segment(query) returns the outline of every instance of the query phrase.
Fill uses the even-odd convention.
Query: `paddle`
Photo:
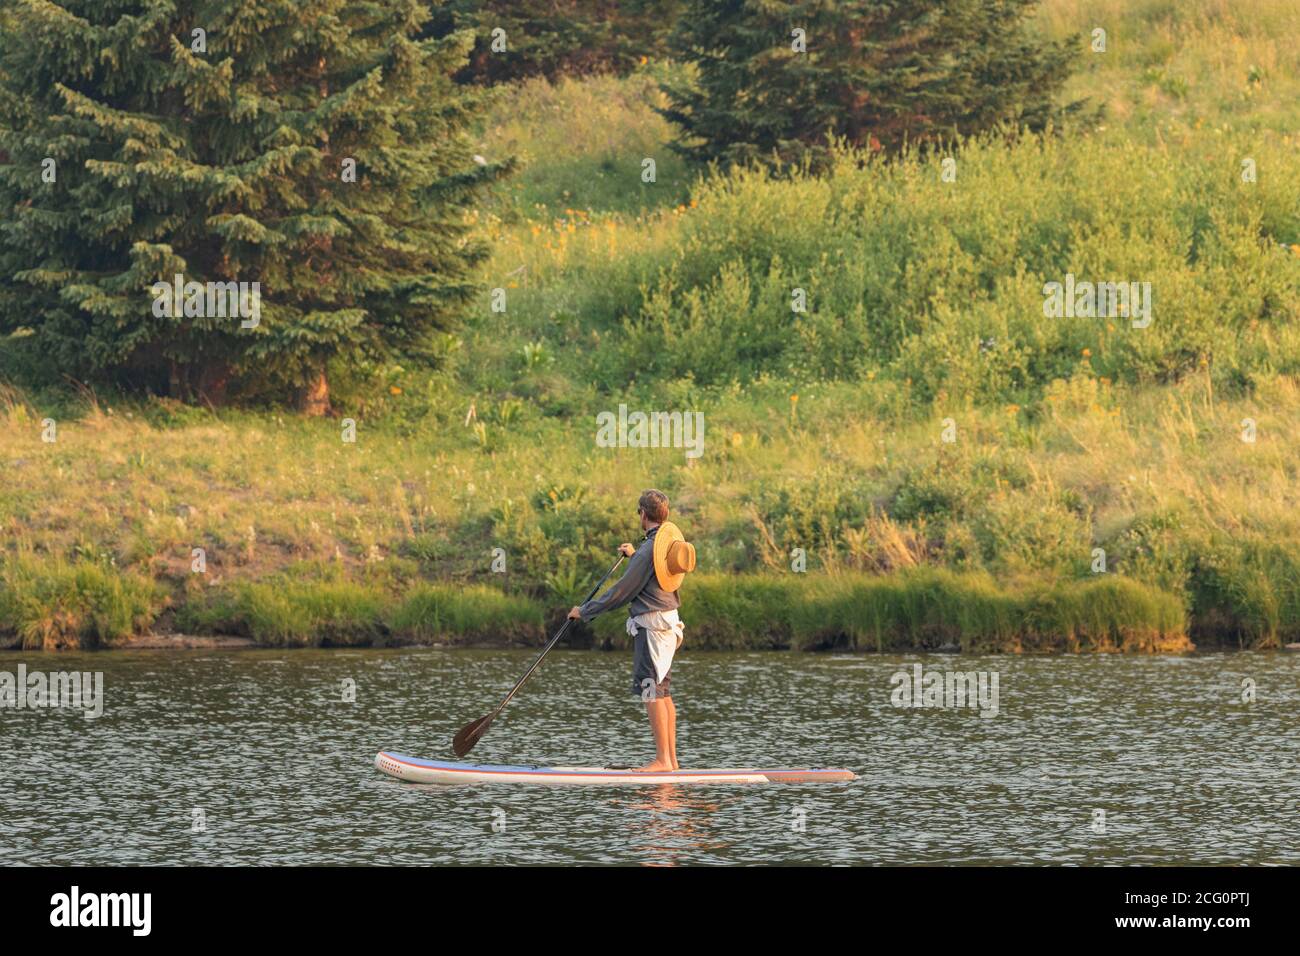
[[[453,741],[452,749],[457,757],[465,757],[485,733],[490,725],[537,668],[550,650],[554,647],[567,631],[573,619],[567,618],[559,630],[497,708],[489,714],[464,726],[456,735]],[[591,600],[607,580],[622,563],[624,557],[621,553],[618,560],[594,587],[583,603]]]

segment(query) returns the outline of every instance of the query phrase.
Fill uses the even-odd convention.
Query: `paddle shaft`
[[[568,617],[555,635],[524,674],[514,686],[491,716],[493,720],[504,708],[537,668],[548,653],[554,647],[567,631],[573,619]],[[620,553],[619,558],[606,574],[602,577],[582,603],[584,604],[592,599],[608,579],[621,564],[625,556]]]

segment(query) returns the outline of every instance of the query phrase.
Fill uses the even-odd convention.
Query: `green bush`
[[[1300,550],[1293,541],[1264,541],[1258,533],[1244,533],[1234,538],[1220,535],[1190,556],[1191,571],[1188,583],[1193,617],[1207,634],[1231,635],[1243,646],[1275,648],[1284,643],[1300,640]]]
[[[633,380],[689,376],[700,386],[744,383],[762,375],[855,380],[871,369],[910,387],[914,401],[949,406],[1033,401],[1052,381],[1071,377],[1086,354],[1095,373],[1118,383],[1175,381],[1207,364],[1216,383],[1226,386],[1295,362],[1288,323],[1300,310],[1300,259],[1286,247],[1300,239],[1300,181],[1284,176],[1243,188],[1231,164],[1208,165],[1181,153],[1154,163],[1146,150],[1131,143],[1078,136],[1018,143],[970,142],[956,152],[958,180],[944,184],[937,157],[907,156],[892,165],[843,153],[826,178],[776,179],[755,170],[710,177],[693,192],[699,208],[675,223],[648,259],[637,247],[574,274],[574,300],[586,325],[619,333],[601,339],[592,356],[592,375],[613,389]],[[1043,286],[1069,273],[1079,280],[1151,282],[1155,318],[1138,330],[1124,318],[1045,318]],[[1289,161],[1278,142],[1224,138],[1214,145],[1219,155],[1250,155],[1262,166],[1283,168]],[[632,261],[660,269],[635,288],[624,282]],[[581,292],[576,286],[619,291],[615,301]],[[807,293],[807,312],[792,311],[795,288]]]

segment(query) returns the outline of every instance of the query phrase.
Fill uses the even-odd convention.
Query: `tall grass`
[[[273,581],[234,583],[208,594],[193,594],[177,615],[176,625],[187,631],[245,635],[266,646],[362,646],[440,642],[500,644],[537,642],[543,634],[541,605],[524,596],[507,595],[486,586],[466,587],[416,584],[397,592],[374,580],[358,581],[329,575],[298,579],[286,574]]]
[[[1186,614],[1177,596],[1137,582],[1114,577],[1049,586],[1041,584],[1001,585],[988,575],[922,568],[886,576],[856,574],[763,576],[738,579],[718,574],[693,576],[683,592],[683,618],[692,648],[834,648],[880,651],[951,648],[977,652],[1165,652],[1191,649],[1185,632]],[[598,620],[598,631],[608,644],[623,645],[628,641],[620,622]]]
[[[19,552],[0,563],[0,639],[7,635],[24,649],[91,648],[126,639],[148,630],[166,604],[164,592],[154,581],[137,572],[123,571],[87,560],[69,561]]]
[[[536,643],[543,635],[543,618],[540,606],[526,597],[506,594],[488,587],[423,586],[407,595],[390,616],[389,625],[395,634],[417,640],[439,640],[458,643],[493,642],[513,642]]]

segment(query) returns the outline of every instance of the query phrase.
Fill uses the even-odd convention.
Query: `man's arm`
[[[583,622],[588,622],[601,613],[626,605],[644,589],[654,571],[652,548],[641,548],[633,555],[623,576],[603,594],[584,604],[578,609]]]

